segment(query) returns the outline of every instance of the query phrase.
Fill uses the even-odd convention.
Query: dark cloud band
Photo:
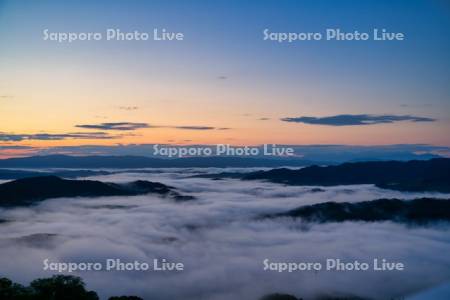
[[[325,117],[312,117],[306,116],[290,118],[283,118],[280,120],[287,122],[301,123],[318,125],[339,126],[371,125],[378,124],[382,124],[398,122],[402,121],[423,122],[432,122],[436,120],[434,119],[425,117],[421,117],[408,115],[378,115],[360,114],[356,115],[344,114],[342,115],[337,115]]]

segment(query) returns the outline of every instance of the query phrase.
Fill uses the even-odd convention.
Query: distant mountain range
[[[171,159],[155,158],[140,156],[78,156],[56,155],[48,155],[46,156],[35,156],[29,157],[4,159],[0,160],[0,168],[85,168],[89,169],[104,168],[154,168],[197,167],[216,167],[220,168],[231,167],[257,167],[306,166],[314,164],[329,164],[329,162],[313,162],[299,159],[289,158],[266,158],[234,157],[220,157],[216,156],[206,157],[196,157]]]
[[[400,149],[382,149],[376,150],[369,147],[368,149],[355,147],[357,148],[338,146],[322,146],[298,147],[299,152],[303,155],[288,157],[266,156],[259,155],[250,157],[240,156],[214,156],[171,158],[131,155],[105,155],[73,156],[56,154],[4,159],[0,159],[0,168],[79,168],[91,169],[100,168],[133,169],[137,168],[214,167],[222,168],[231,167],[264,167],[273,168],[286,166],[293,167],[297,167],[315,165],[332,165],[347,162],[374,161],[381,161],[394,160],[398,161],[417,160],[425,160],[440,157],[433,154],[414,154],[407,151],[401,151],[401,145],[397,145]]]
[[[50,198],[73,197],[89,197],[112,196],[134,196],[152,193],[164,196],[168,196],[178,201],[192,200],[194,197],[181,195],[172,187],[157,182],[141,181],[136,181],[124,184],[111,183],[89,180],[68,180],[59,178],[55,176],[42,176],[22,179],[0,184],[0,206],[16,206],[27,205]]]

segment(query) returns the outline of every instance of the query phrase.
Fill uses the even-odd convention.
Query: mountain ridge
[[[397,161],[358,162],[327,166],[322,166],[314,165],[299,169],[278,168],[266,171],[259,171],[250,173],[243,175],[241,179],[246,180],[266,180],[270,182],[279,183],[290,185],[321,186],[351,185],[358,184],[374,184],[381,188],[403,191],[430,191],[450,193],[450,159],[444,158],[437,158],[424,161],[420,160],[406,161],[407,162]]]
[[[389,199],[384,198],[375,200],[351,203],[347,202],[338,203],[336,202],[328,202],[303,206],[280,213],[263,215],[262,219],[270,219],[282,217],[290,217],[295,219],[299,218],[303,221],[317,223],[340,222],[350,221],[377,222],[388,221],[413,225],[425,225],[434,222],[445,221],[450,222],[450,199],[423,198],[419,198],[411,200]]]
[[[91,197],[114,196],[134,196],[152,193],[164,196],[169,196],[178,201],[192,200],[193,197],[179,194],[174,188],[158,182],[153,182],[140,180],[122,184],[113,183],[90,180],[68,180],[51,175],[47,176],[32,177],[20,179],[0,184],[0,206],[17,206],[33,204],[46,199],[69,197]]]

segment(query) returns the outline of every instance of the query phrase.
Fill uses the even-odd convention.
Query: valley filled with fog
[[[371,185],[360,185],[325,187],[290,186],[254,180],[193,178],[206,173],[244,172],[243,169],[192,169],[151,169],[82,178],[102,181],[122,183],[138,180],[149,180],[175,187],[181,194],[196,197],[188,201],[179,201],[155,195],[49,199],[33,206],[0,209],[0,263],[2,275],[24,284],[38,277],[47,277],[57,273],[43,270],[43,260],[48,259],[55,262],[93,262],[116,258],[126,261],[142,261],[151,263],[155,258],[184,263],[184,271],[177,272],[131,271],[83,271],[70,274],[82,277],[89,288],[96,290],[103,300],[112,295],[135,295],[151,300],[183,299],[188,300],[201,300],[256,299],[265,294],[276,292],[286,293],[309,299],[323,295],[349,295],[379,299],[409,296],[426,289],[441,285],[450,279],[450,224],[440,223],[424,226],[411,226],[389,222],[376,222],[308,223],[288,218],[262,219],[261,215],[280,213],[302,206],[326,202],[359,202],[385,198],[411,199],[425,197],[449,199],[449,194],[400,192],[381,189]],[[370,262],[376,258],[404,263],[406,270],[385,272],[365,271],[323,271],[276,272],[263,269],[265,259],[280,262],[324,262],[329,258]]]

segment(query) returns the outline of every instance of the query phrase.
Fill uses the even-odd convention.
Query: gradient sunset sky
[[[0,145],[8,155],[21,150],[19,146],[46,147],[73,145],[99,145],[160,143],[181,144],[222,144],[251,145],[266,143],[289,144],[332,144],[375,145],[421,143],[450,147],[450,5],[448,1],[198,1],[12,1],[0,0]],[[364,41],[304,41],[289,44],[263,40],[263,30],[267,28],[274,32],[322,32],[327,28],[340,28],[344,31],[370,32],[375,28],[404,33],[407,40],[386,42]],[[104,32],[108,28],[117,28],[123,31],[151,32],[155,28],[184,33],[184,41],[82,41],[63,43],[43,40],[43,29],[53,32]]]

